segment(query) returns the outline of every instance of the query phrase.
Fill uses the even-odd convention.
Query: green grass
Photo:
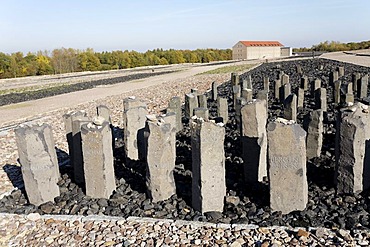
[[[251,68],[257,65],[255,64],[246,64],[244,65],[240,65],[226,66],[212,70],[208,71],[198,74],[199,75],[216,74],[222,74],[236,72],[242,72]]]

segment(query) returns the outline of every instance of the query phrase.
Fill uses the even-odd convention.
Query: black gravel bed
[[[41,89],[33,91],[29,91],[18,93],[12,93],[0,95],[0,106],[16,103],[39,99],[53,96],[63,94],[89,89],[102,85],[107,85],[121,83],[129,81],[147,78],[153,76],[161,75],[176,72],[174,71],[163,71],[165,72],[160,72],[142,73],[122,76],[113,78],[96,80],[93,81],[77,83],[68,85],[54,86],[49,88]]]
[[[28,204],[26,196],[21,185],[14,184],[21,188],[0,200],[0,212],[15,213],[19,214],[37,212],[41,214],[102,215],[120,216],[124,217],[133,216],[204,221],[216,223],[247,223],[262,226],[279,225],[297,227],[320,227],[348,229],[370,229],[370,191],[364,191],[359,194],[336,194],[334,179],[335,159],[335,122],[337,106],[333,104],[332,97],[328,97],[328,113],[324,121],[324,141],[321,157],[309,160],[307,164],[307,175],[309,187],[309,199],[306,209],[302,211],[297,211],[284,215],[280,212],[272,212],[269,206],[269,194],[268,181],[255,184],[246,184],[243,179],[243,168],[242,149],[240,143],[239,132],[236,128],[235,114],[233,107],[230,80],[219,87],[219,94],[224,97],[228,97],[230,120],[226,126],[225,150],[226,160],[226,177],[227,193],[223,212],[208,212],[203,215],[191,208],[191,146],[190,131],[185,119],[185,127],[177,136],[177,154],[175,176],[177,194],[165,201],[154,203],[147,199],[145,182],[146,170],[146,163],[141,161],[133,162],[125,162],[121,129],[114,128],[115,141],[115,168],[117,188],[109,200],[105,199],[92,199],[85,195],[83,186],[77,185],[73,182],[72,169],[68,164],[68,155],[59,150],[58,155],[60,163],[67,163],[67,165],[60,166],[62,176],[59,182],[61,195],[52,202],[46,203],[38,207]],[[263,76],[269,76],[270,81],[274,80],[281,69],[289,75],[293,90],[299,86],[301,75],[297,74],[296,64],[301,65],[304,73],[309,79],[320,78],[323,84],[328,90],[328,95],[332,94],[332,87],[329,83],[329,73],[338,66],[345,66],[345,75],[341,80],[345,83],[349,82],[353,72],[370,73],[368,68],[333,61],[317,59],[264,64],[254,70],[242,75],[241,79],[251,75],[253,80],[255,93],[262,88]],[[269,121],[282,115],[282,104],[272,97],[273,85],[270,82],[269,115]],[[298,123],[302,124],[304,116],[313,109],[314,101],[308,89],[305,99],[304,108],[299,108]],[[210,116],[216,116],[216,103],[209,100]],[[20,175],[19,167],[8,165],[7,171],[18,169],[18,178]],[[318,69],[323,66],[322,70]]]

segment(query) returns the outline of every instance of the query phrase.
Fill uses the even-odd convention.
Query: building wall
[[[234,60],[238,60],[247,59],[247,47],[245,46],[240,42],[239,42],[233,46],[232,49],[232,59]]]
[[[265,46],[259,47],[249,46],[251,47],[246,47],[247,49],[247,54],[246,59],[263,59],[280,57],[281,55],[281,51],[279,46],[273,46],[269,47]]]
[[[281,56],[283,57],[287,57],[292,56],[292,48],[290,47],[281,47]]]

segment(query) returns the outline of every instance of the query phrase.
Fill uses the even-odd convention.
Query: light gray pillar
[[[333,83],[339,79],[339,76],[338,71],[332,71],[329,76],[329,84],[331,85],[335,84]]]
[[[198,95],[198,106],[202,108],[208,108],[207,105],[207,96],[205,94],[202,94]]]
[[[266,108],[266,101],[257,99],[244,105],[241,110],[242,120],[242,127],[241,138],[243,150],[244,170],[244,176],[247,182],[254,182],[263,181],[263,179],[267,174],[267,136],[266,132],[267,114],[265,110]]]
[[[357,97],[360,99],[367,97],[368,83],[368,75],[364,75],[366,76],[362,76],[360,80],[358,81],[357,90]]]
[[[327,111],[327,92],[326,88],[320,88],[315,91],[315,103],[316,109],[320,109],[325,112]]]
[[[334,82],[334,87],[333,91],[334,95],[334,103],[338,104],[340,103],[341,89],[341,81],[338,81],[338,80]]]
[[[281,77],[281,81],[282,85],[288,84],[289,82],[289,75],[285,74],[284,73]]]
[[[241,111],[242,107],[248,102],[245,99],[240,97],[241,98],[237,98],[237,102],[235,110],[235,117],[236,123],[236,127],[240,132],[241,130]]]
[[[253,98],[253,91],[250,89],[245,89],[243,90],[242,91],[242,98],[246,99],[246,101],[251,101]]]
[[[112,138],[111,129],[109,124],[106,120],[102,123],[94,121],[95,122],[82,125],[81,129],[82,145],[86,191],[86,195],[95,198],[104,198],[108,199],[116,188],[115,180],[113,155],[112,144]]]
[[[212,82],[212,100],[215,101],[217,100],[218,94],[218,83],[216,82]]]
[[[111,124],[112,124],[110,114],[111,116],[111,111],[107,106],[103,105],[99,105],[98,107],[97,105],[97,116],[98,116],[102,117]]]
[[[234,87],[233,85],[233,96],[234,108],[234,110],[236,106],[236,102],[237,98],[241,97],[241,90],[239,85],[235,85]]]
[[[124,139],[126,158],[133,160],[145,159],[144,154],[145,147],[144,136],[144,131],[147,112],[146,103],[137,99],[128,98],[124,100],[123,124],[124,132]]]
[[[212,122],[205,122],[199,119],[194,119],[191,124],[192,162],[192,205],[194,209],[202,213],[212,211],[222,212],[224,207],[224,199],[226,195],[225,164],[224,142],[225,134],[225,128]]]
[[[357,72],[355,73],[353,73],[352,76],[352,80],[353,88],[354,92],[357,92],[357,88],[358,82],[361,78],[361,74]]]
[[[311,82],[311,97],[315,97],[315,92],[317,89],[321,88],[321,80],[319,79],[315,79],[315,80]]]
[[[24,182],[26,192],[30,203],[38,206],[49,201],[53,202],[55,197],[60,196],[59,188],[57,184],[60,176],[59,171],[57,156],[55,149],[55,145],[51,128],[48,124],[45,123],[41,125],[21,125],[15,129],[15,134],[21,168],[22,175]]]
[[[182,130],[183,129],[182,118],[181,100],[180,97],[174,97],[170,99],[166,113],[175,113],[176,115],[176,131],[178,132]]]
[[[197,96],[191,93],[185,95],[185,115],[189,120],[193,115],[194,109],[198,107],[198,100]]]
[[[264,90],[267,91],[268,94],[269,90],[269,77],[263,77],[263,80]]]
[[[176,157],[176,129],[169,123],[162,123],[154,119],[147,121],[146,131],[148,131],[147,148],[147,166],[146,181],[149,197],[155,202],[166,200],[176,193],[176,187],[174,177],[174,173]]]
[[[242,88],[243,90],[248,89],[253,90],[253,86],[252,82],[251,75],[248,75],[245,80],[243,80],[242,84]]]
[[[275,80],[274,85],[274,95],[275,99],[280,99],[280,92],[281,84],[281,80]]]
[[[307,152],[306,150],[307,159],[310,159],[316,157],[320,157],[321,153],[322,146],[323,140],[323,123],[324,117],[323,112],[320,108],[319,110],[315,110],[306,115],[304,121],[304,129],[306,130],[307,134],[306,142]]]
[[[221,118],[222,118],[224,124],[226,124],[228,121],[228,105],[227,98],[218,97],[217,102],[217,116]]]
[[[291,94],[291,87],[290,83],[286,83],[288,84],[284,84],[280,87],[279,92],[280,101],[283,103],[287,97]]]
[[[303,88],[297,88],[297,107],[298,107],[302,108],[304,105],[304,94],[305,92]]]
[[[299,124],[289,124],[283,120],[269,123],[267,128],[268,142],[269,182],[270,180],[270,206],[273,211],[280,211],[284,214],[286,214],[296,210],[304,210],[308,201],[308,187],[306,173],[306,144],[305,146],[306,133],[300,126]]]
[[[72,117],[72,126],[73,146],[72,155],[71,157],[74,174],[74,178],[76,183],[79,184],[84,184],[84,172],[83,153],[82,149],[81,130],[82,125],[90,122],[90,119],[86,116],[74,116],[76,117]]]
[[[286,99],[284,103],[284,118],[288,120],[294,120],[296,123],[297,119],[297,96],[294,94],[290,94]]]
[[[339,66],[337,67],[338,75],[339,78],[344,76],[344,67],[343,66]]]
[[[301,76],[301,83],[300,87],[306,91],[308,90],[308,78],[307,76],[303,76],[302,78]]]
[[[231,75],[231,85],[234,86],[239,85],[239,76],[237,72],[232,72]]]
[[[208,120],[209,118],[209,112],[207,108],[203,108],[199,107],[197,108],[195,108],[194,111],[194,116],[197,116],[197,118],[201,118],[205,120]]]

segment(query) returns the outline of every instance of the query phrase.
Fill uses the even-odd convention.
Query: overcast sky
[[[18,51],[27,52],[35,52],[39,50],[50,50],[63,47],[81,49],[92,48],[97,51],[128,50],[144,51],[157,48],[191,49],[202,48],[231,48],[238,40],[277,40],[286,46],[295,47],[309,47],[322,41],[330,40],[345,42],[370,40],[370,0],[261,0],[257,1],[247,0],[188,0],[184,1],[166,0],[98,0],[32,0],[0,0],[0,52],[10,53]]]

